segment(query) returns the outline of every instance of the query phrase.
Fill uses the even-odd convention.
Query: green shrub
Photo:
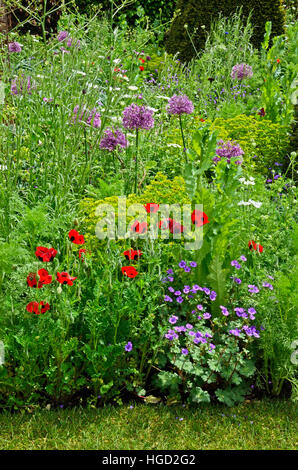
[[[197,51],[203,48],[213,20],[217,18],[220,13],[224,16],[228,17],[240,7],[242,7],[242,15],[246,19],[252,11],[251,21],[255,26],[252,38],[252,43],[257,47],[259,47],[263,39],[266,21],[272,21],[272,37],[284,33],[285,14],[280,0],[268,0],[260,2],[255,0],[240,1],[230,0],[221,1],[215,0],[202,0],[198,2],[195,0],[178,0],[177,7],[175,13],[176,15],[169,31],[166,43],[166,48],[168,52],[174,54],[179,52],[179,57],[183,62],[191,60],[195,56]]]
[[[218,130],[218,138],[225,140],[233,140],[237,141],[245,153],[244,160],[248,159],[251,167],[266,172],[266,167],[269,167],[277,161],[281,162],[284,159],[288,144],[289,139],[286,126],[275,124],[268,120],[258,120],[252,116],[240,115],[230,119],[217,118],[211,126],[211,130]]]

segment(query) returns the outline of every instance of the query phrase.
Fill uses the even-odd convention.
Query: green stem
[[[136,130],[136,147],[135,164],[135,183],[134,190],[136,195],[137,193],[137,181],[138,163],[138,149],[139,133],[138,135],[139,130],[137,128]]]
[[[185,155],[185,157],[186,163],[188,161],[186,153],[186,145],[183,131],[181,115],[179,115],[179,121],[182,138],[183,144],[183,151]]]

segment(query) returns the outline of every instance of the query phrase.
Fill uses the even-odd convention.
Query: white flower
[[[0,165],[0,169],[1,171],[6,170],[7,170],[7,165]]]
[[[114,58],[113,63],[117,64],[121,62],[121,59],[115,59]]]
[[[133,85],[127,87],[129,90],[134,91],[138,90],[138,87],[137,87]]]
[[[167,146],[170,147],[182,148],[181,145],[174,143],[168,143]]]
[[[82,71],[78,70],[72,70],[73,72],[79,75],[86,76],[86,73]]]
[[[243,206],[241,205],[246,206],[250,205],[250,202],[248,201],[240,201],[238,204],[238,206]]]
[[[131,95],[125,94],[121,97],[126,98],[133,98],[133,96]]]
[[[157,95],[156,97],[157,99],[161,99],[170,100],[170,98],[166,96],[161,95]]]
[[[157,112],[158,110],[158,109],[151,107],[147,107],[147,109],[152,110],[150,111]]]
[[[239,181],[245,185],[255,185],[255,182],[253,177],[249,177],[249,179],[248,180],[244,180],[246,179],[242,177],[242,178],[239,179]]]
[[[262,204],[262,202],[253,201],[252,199],[249,199],[250,204],[257,208],[260,208]]]

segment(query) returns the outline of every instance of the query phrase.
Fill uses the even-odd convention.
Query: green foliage
[[[249,169],[258,170],[264,173],[267,167],[273,166],[276,161],[283,161],[286,153],[289,141],[287,125],[271,123],[271,121],[258,119],[252,116],[241,115],[230,119],[216,118],[210,129],[218,131],[218,137],[224,140],[232,140],[237,142],[244,151],[244,165]]]
[[[198,51],[203,48],[213,21],[218,18],[219,14],[228,17],[238,9],[242,8],[241,15],[246,19],[251,13],[251,22],[255,26],[252,37],[252,42],[255,47],[259,48],[263,39],[266,21],[272,21],[272,31],[273,37],[284,33],[285,14],[280,0],[264,0],[261,2],[255,0],[243,1],[228,0],[220,3],[216,0],[201,0],[199,6],[197,1],[191,0],[179,0],[175,12],[176,17],[174,19],[169,32],[166,44],[167,52],[174,54],[179,52],[179,57],[183,62],[188,61],[197,55]]]

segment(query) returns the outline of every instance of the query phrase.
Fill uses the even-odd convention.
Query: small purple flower
[[[265,282],[263,282],[262,286],[271,289],[269,290],[273,290],[273,286],[269,283]]]
[[[181,350],[181,353],[184,355],[188,355],[189,352],[188,349],[184,348]]]
[[[174,274],[173,269],[168,269],[167,274],[172,275]]]
[[[205,287],[204,286],[203,290],[206,295],[209,295],[210,293],[210,289]]]
[[[191,267],[197,267],[197,263],[193,261],[192,261],[189,263]]]
[[[173,324],[177,324],[176,323],[178,319],[178,317],[174,315],[172,315],[169,319],[169,323]]]
[[[190,292],[190,286],[186,285],[187,286],[184,286],[183,292],[186,294]]]
[[[8,51],[10,52],[14,52],[18,53],[22,51],[22,45],[17,42],[10,42],[12,43],[8,43]]]
[[[197,307],[198,310],[202,311],[203,310],[203,306],[200,304],[198,304]]]
[[[168,280],[169,282],[173,282],[174,280],[174,278],[170,276],[168,276]]]
[[[176,291],[175,290],[174,295],[179,296],[181,295],[181,291]]]
[[[237,327],[236,329],[233,329],[229,330],[229,333],[235,336],[240,336],[241,330],[240,331]]]
[[[220,306],[220,307],[222,311],[222,313],[224,316],[228,316],[229,314],[229,313],[226,307],[222,306]]]
[[[200,286],[196,285],[195,284],[192,288],[192,292],[195,293],[199,290],[200,290]]]
[[[129,341],[125,346],[125,351],[130,352],[132,350],[133,346],[131,342]]]
[[[168,290],[172,293],[174,292],[174,288],[170,286],[169,288],[168,286]]]
[[[169,101],[169,105],[167,110],[169,114],[176,115],[186,114],[190,114],[194,111],[194,107],[192,101],[185,95],[174,95]]]
[[[241,266],[238,262],[237,260],[233,260],[232,262],[231,260],[231,265],[237,269],[240,269],[241,267]]]
[[[176,301],[179,303],[183,303],[184,299],[180,296],[176,298]]]
[[[209,343],[210,350],[209,348],[210,351],[215,349],[215,345],[211,343]]]
[[[217,300],[216,299],[216,297],[217,295],[215,291],[211,291],[211,293],[209,297],[211,301]]]
[[[188,323],[186,325],[187,330],[188,329],[192,329],[193,327],[194,326]]]
[[[259,291],[258,287],[254,285],[248,285],[248,291],[251,293],[258,293]]]
[[[191,270],[191,268],[187,266],[184,268],[185,273],[186,272],[190,272]]]
[[[241,282],[242,282],[240,278],[234,278],[234,282],[237,284],[241,284]]]
[[[241,254],[240,259],[245,262],[247,261],[247,258],[243,255],[242,256]]]
[[[185,268],[187,266],[185,261],[183,260],[179,262],[178,266],[181,268]]]
[[[153,111],[149,109],[144,106],[140,106],[133,103],[129,106],[124,109],[123,114],[123,118],[122,122],[124,127],[131,130],[136,129],[144,129],[148,130],[154,127]]]
[[[211,318],[211,314],[207,312],[203,314],[203,318],[206,319],[210,319]]]
[[[248,308],[248,312],[251,316],[252,315],[256,314],[256,310],[252,307]]]
[[[172,302],[173,301],[172,298],[167,295],[164,296],[164,301],[167,302]]]

